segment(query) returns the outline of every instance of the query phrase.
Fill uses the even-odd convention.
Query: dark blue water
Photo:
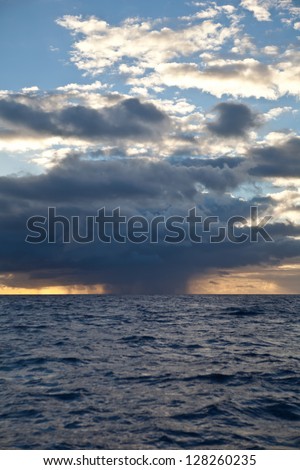
[[[4,297],[0,298],[1,359],[0,364],[0,449],[300,449],[300,362],[299,358],[300,336],[300,296],[142,296],[128,297],[106,296],[46,296]]]

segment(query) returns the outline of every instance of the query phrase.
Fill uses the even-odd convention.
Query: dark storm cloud
[[[296,137],[292,137],[286,142],[277,146],[276,145],[259,148],[254,148],[250,153],[252,159],[255,166],[254,166],[248,171],[252,175],[262,177],[300,177],[300,138]]]
[[[39,101],[33,99],[25,104],[15,97],[0,100],[0,119],[18,129],[22,134],[33,133],[40,135],[82,138],[88,140],[109,139],[113,138],[120,139],[132,138],[140,140],[152,139],[159,136],[168,129],[170,122],[168,117],[151,103],[144,103],[135,98],[125,99],[114,105],[97,110],[80,105],[69,106],[57,111],[48,111],[39,107]]]
[[[51,113],[36,109],[27,105],[14,100],[15,99],[2,99],[0,102],[0,118],[7,122],[12,124],[18,127],[18,126],[29,129],[37,133],[42,133],[52,135],[58,133],[57,126],[52,122],[51,117]]]
[[[261,121],[257,114],[256,114],[247,106],[243,104],[226,102],[228,103],[219,103],[214,109],[219,113],[216,121],[207,123],[207,129],[212,133],[225,138],[236,137],[244,137],[248,131],[261,125]]]
[[[291,223],[287,224],[283,223],[275,223],[277,224],[270,225],[269,230],[270,235],[273,237],[299,237],[300,233],[300,226]]]
[[[16,230],[5,231],[1,233],[1,272],[15,273],[15,277],[8,281],[12,286],[16,286],[21,278],[21,286],[66,285],[82,284],[86,285],[105,284],[110,292],[117,293],[184,293],[190,279],[204,275],[209,269],[228,269],[261,264],[272,264],[289,257],[293,257],[299,252],[300,244],[299,240],[281,239],[271,244],[260,243],[253,245],[236,245],[227,242],[217,245],[210,245],[206,243],[202,245],[166,245],[165,243],[136,245],[129,244],[121,245],[114,244],[106,245],[97,242],[87,245],[63,245],[59,243],[52,245],[26,245],[23,238],[25,234],[24,228],[21,224]]]
[[[53,168],[48,172],[37,177],[32,175],[21,178],[16,178],[8,176],[0,178],[0,195],[8,197],[12,199],[19,198],[23,200],[39,200],[56,202],[62,200],[66,202],[74,200],[109,201],[120,198],[134,200],[136,204],[143,203],[147,200],[151,203],[163,203],[169,201],[193,200],[197,195],[196,185],[200,184],[211,190],[222,191],[236,187],[240,182],[239,174],[225,165],[224,168],[210,166],[206,163],[203,167],[197,166],[174,165],[167,161],[150,161],[142,159],[96,160],[82,160],[74,156],[68,158],[61,164]]]
[[[97,239],[93,243],[82,245],[76,243],[64,244],[59,240],[53,244],[44,243],[37,245],[25,243],[27,219],[34,215],[47,215],[47,207],[55,205],[58,215],[85,217],[89,215],[96,215],[96,210],[104,206],[114,208],[119,206],[124,215],[143,215],[150,219],[156,215],[186,215],[188,209],[197,206],[199,215],[218,215],[222,221],[234,215],[248,216],[252,202],[233,198],[227,193],[221,197],[198,192],[195,184],[200,180],[203,170],[222,171],[219,167],[192,167],[173,165],[169,162],[148,162],[141,160],[85,161],[73,156],[44,175],[13,177],[1,177],[0,182],[1,208],[0,215],[0,273],[13,273],[6,283],[15,286],[31,286],[84,284],[88,285],[105,284],[112,293],[183,293],[192,277],[204,275],[207,270],[215,268],[223,270],[263,263],[275,263],[287,257],[293,257],[299,253],[300,242],[289,237],[299,235],[300,227],[286,224],[273,224],[271,230],[276,242],[237,245],[227,242],[216,244],[192,244],[188,242],[177,245],[166,244],[160,240],[156,243],[132,244],[102,243]],[[265,208],[267,201],[256,201]],[[84,223],[81,229],[85,234]]]

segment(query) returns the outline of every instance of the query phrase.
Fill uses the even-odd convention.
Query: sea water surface
[[[29,296],[1,296],[0,302],[0,449],[266,449],[300,449],[300,362],[299,358],[300,336],[300,296]]]

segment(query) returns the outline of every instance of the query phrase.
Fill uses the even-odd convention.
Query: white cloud
[[[119,66],[119,68],[120,72],[126,74],[140,76],[138,75],[143,75],[145,71],[145,69],[139,66],[128,66],[128,65],[124,63]]]
[[[160,85],[185,89],[195,88],[211,94],[219,98],[223,96],[265,98],[271,100],[276,100],[285,95],[300,97],[300,51],[290,48],[274,62],[270,64],[248,57],[239,60],[223,59],[215,59],[213,55],[201,55],[204,63],[200,66],[194,62],[185,63],[173,62],[163,63],[157,66],[154,72],[145,77],[128,79],[128,83],[135,86],[151,87]]]
[[[220,98],[227,95],[235,97],[251,97],[273,99],[278,98],[278,91],[274,79],[274,73],[271,67],[260,62],[254,59],[248,59],[239,60],[224,60],[222,59],[211,61],[204,68],[200,69],[196,63],[179,63],[175,62],[162,64],[156,67],[156,72],[146,77],[139,79],[132,79],[128,82],[135,86],[139,83],[147,87],[162,84],[169,87],[174,86],[184,89],[195,88],[211,94]]]
[[[220,14],[224,13],[229,16],[233,14],[236,10],[236,8],[232,5],[226,4],[228,5],[219,5],[215,2],[208,1],[204,2],[192,2],[192,5],[198,8],[201,8],[201,11],[198,12],[194,15],[187,18],[191,18],[195,17],[200,19],[201,18],[207,18],[216,16]]]
[[[268,0],[242,0],[241,2],[241,6],[248,10],[252,12],[255,18],[259,21],[271,21],[271,15],[269,10],[272,5],[272,2]]]
[[[21,92],[24,93],[34,93],[39,91],[39,87],[35,86],[31,86],[33,87],[25,87],[21,89]]]
[[[97,75],[107,70],[119,72],[127,77],[127,85],[132,86],[131,93],[135,92],[142,96],[163,92],[165,87],[177,87],[183,90],[195,88],[211,94],[219,98],[223,96],[265,98],[273,101],[286,94],[300,96],[300,66],[299,53],[295,50],[290,49],[280,56],[278,46],[270,45],[258,48],[254,43],[254,39],[242,30],[242,26],[233,19],[228,26],[209,20],[199,21],[173,29],[165,26],[167,19],[162,24],[134,18],[130,18],[117,26],[112,26],[105,22],[94,17],[85,19],[81,17],[65,16],[58,20],[58,24],[70,30],[76,39],[73,45],[72,60],[78,68],[86,74]],[[269,16],[270,1],[244,0],[240,5],[253,11],[257,18],[267,20]],[[204,9],[196,15],[205,16],[212,14],[212,9],[233,12],[229,5],[220,7],[211,1],[205,9],[202,3],[197,5]],[[272,6],[283,9],[287,7],[278,0]],[[225,56],[226,48],[233,40],[233,45]],[[241,60],[232,59],[236,54],[241,55]],[[259,53],[260,60],[255,59]]]
[[[300,52],[298,49],[290,48],[285,51],[282,57],[279,58],[279,61],[276,65],[276,83],[278,87],[279,91],[281,95],[287,94],[294,95],[300,97]]]
[[[267,55],[277,55],[279,52],[279,50],[277,46],[273,45],[268,45],[270,46],[266,46],[263,48],[263,52]]]
[[[276,193],[271,194],[270,196],[276,203],[274,210],[274,216],[276,220],[286,222],[287,220],[295,224],[300,224],[300,190],[298,186],[299,184],[299,180],[295,180],[295,187],[292,189],[285,189],[280,191]],[[278,184],[282,183],[286,185],[286,181],[283,182],[278,179],[274,181]],[[292,183],[292,179],[290,182]]]
[[[280,115],[284,113],[288,113],[293,112],[293,108],[291,107],[277,107],[271,109],[266,113],[264,115],[267,120],[277,119]]]
[[[71,92],[78,92],[93,91],[102,89],[107,88],[107,85],[102,84],[100,81],[97,81],[91,84],[81,84],[71,83],[57,88],[58,91]]]
[[[190,103],[184,98],[175,98],[174,100],[160,99],[162,100],[156,99],[149,101],[153,104],[158,108],[172,116],[185,115],[190,115],[195,112],[196,107],[194,104]]]
[[[72,60],[78,68],[93,75],[99,74],[105,69],[119,63],[123,64],[125,58],[134,62],[133,64],[126,64],[126,72],[130,71],[130,66],[135,66],[131,71],[135,74],[140,73],[146,68],[154,68],[160,64],[180,57],[184,57],[210,50],[218,50],[223,43],[237,33],[237,28],[232,26],[224,27],[220,24],[209,20],[175,30],[165,26],[160,29],[154,29],[153,23],[138,20],[130,19],[118,26],[110,26],[106,23],[93,17],[84,20],[80,17],[65,16],[58,20],[58,24],[70,30],[76,36],[80,34],[85,36],[74,43],[74,49],[72,55]]]
[[[234,47],[230,51],[236,54],[243,55],[247,53],[252,53],[253,55],[256,54],[257,50],[255,45],[252,40],[248,35],[245,35],[241,37],[236,37],[234,40]]]
[[[214,8],[209,8],[206,10],[204,10],[197,13],[192,17],[194,18],[203,19],[212,18],[218,15],[219,13],[218,9]]]
[[[105,21],[99,19],[91,15],[88,20],[83,20],[81,15],[78,16],[66,15],[62,18],[57,20],[57,24],[61,25],[77,33],[81,33],[87,35],[95,33],[97,34],[107,29],[108,25]]]
[[[292,132],[282,132],[278,131],[276,132],[274,131],[269,133],[265,136],[264,143],[268,146],[279,146],[283,145],[289,141],[289,139],[290,139],[296,136],[296,134]]]
[[[0,138],[0,150],[8,153],[19,154],[23,154],[27,152],[34,151],[40,151],[45,150],[54,146],[64,145],[64,140],[56,137],[52,138],[33,137],[31,138],[25,138],[21,136],[17,136],[14,138]]]

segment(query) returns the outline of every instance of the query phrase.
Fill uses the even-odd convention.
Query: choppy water
[[[1,296],[0,301],[0,449],[7,449],[233,449],[300,449],[300,362],[299,358],[300,336],[300,296],[144,296],[128,297],[106,296],[45,296],[9,297]]]

